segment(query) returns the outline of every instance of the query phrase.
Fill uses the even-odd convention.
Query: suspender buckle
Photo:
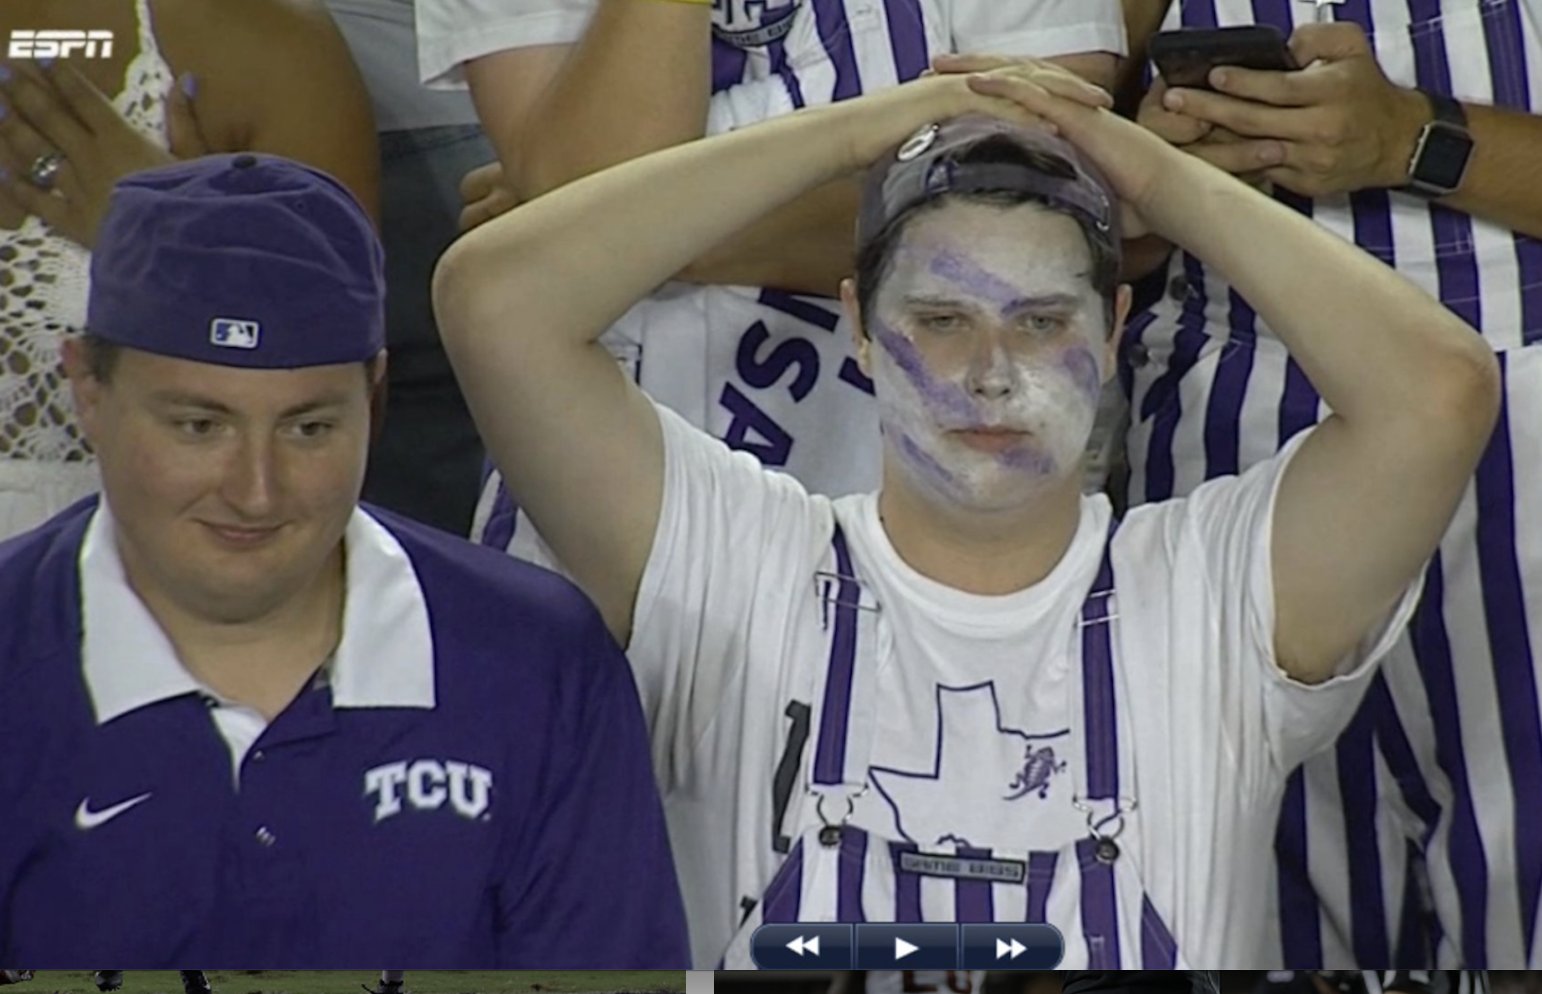
[[[832,822],[825,813],[823,807],[827,794],[823,792],[816,792],[816,815],[823,824],[819,832],[820,844],[829,849],[839,844],[844,827],[854,815],[856,798],[866,791],[865,786],[855,794],[840,794],[841,798],[845,801],[846,811],[838,822]]]

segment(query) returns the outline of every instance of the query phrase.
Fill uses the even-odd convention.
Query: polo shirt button
[[[1170,281],[1168,289],[1171,297],[1175,300],[1183,300],[1188,296],[1190,288],[1189,280],[1182,276],[1176,276]]]
[[[265,826],[258,828],[255,836],[257,843],[265,847],[270,847],[276,842],[276,836]]]
[[[265,759],[265,751],[261,750],[257,750],[252,753],[252,761],[261,761]]]

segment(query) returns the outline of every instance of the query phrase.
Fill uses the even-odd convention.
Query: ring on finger
[[[28,180],[35,186],[45,191],[51,190],[66,158],[63,153],[56,151],[51,151],[38,155],[32,162],[27,173]]]

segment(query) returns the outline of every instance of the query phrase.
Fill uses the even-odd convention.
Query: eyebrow
[[[152,394],[151,399],[160,406],[192,408],[225,415],[238,415],[236,411],[218,400],[204,396],[176,391],[160,391]],[[289,407],[280,414],[280,421],[313,413],[324,409],[342,406],[345,400],[341,395],[334,394]]]
[[[1051,293],[1043,295],[1019,297],[1006,303],[1001,309],[1002,314],[1014,314],[1018,312],[1051,308],[1069,308],[1079,306],[1083,299],[1078,295],[1066,293]],[[981,301],[958,297],[918,294],[905,296],[903,303],[910,306],[946,308],[953,307],[980,307]]]

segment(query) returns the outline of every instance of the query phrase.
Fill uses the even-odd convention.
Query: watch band
[[[1423,94],[1430,104],[1434,118],[1437,121],[1467,129],[1469,123],[1465,109],[1459,101],[1449,96],[1432,92],[1421,88],[1419,92]]]

